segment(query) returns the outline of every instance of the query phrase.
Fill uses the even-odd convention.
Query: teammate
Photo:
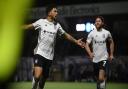
[[[111,35],[110,32],[103,28],[104,26],[104,18],[102,16],[98,16],[97,18],[96,16],[95,25],[96,28],[90,32],[87,38],[86,44],[85,48],[90,57],[90,58],[94,65],[93,64],[94,68],[94,71],[95,77],[97,81],[97,89],[105,89],[106,87],[106,71],[108,60],[108,58],[111,62],[113,58],[114,47],[114,43]],[[110,54],[108,54],[107,49],[106,42],[109,42],[110,46],[109,45],[110,49]],[[91,51],[90,44],[91,42],[92,44],[92,49]]]
[[[24,25],[24,29],[33,29],[37,30],[38,28],[39,32],[38,43],[34,51],[34,72],[33,85],[32,89],[37,89],[38,86],[38,89],[43,89],[45,84],[45,82],[49,75],[49,70],[53,60],[54,54],[54,47],[56,39],[56,35],[58,34],[68,40],[75,43],[80,46],[83,47],[81,39],[77,40],[70,35],[64,31],[60,24],[57,22],[56,21],[57,13],[58,15],[57,9],[55,5],[51,5],[46,8],[46,12],[47,16],[46,19],[40,19],[33,23],[32,24]]]

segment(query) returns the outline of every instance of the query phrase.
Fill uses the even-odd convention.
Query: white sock
[[[38,79],[35,80],[34,76],[33,78],[32,85],[32,89],[37,89],[38,83]]]
[[[106,87],[106,81],[104,79],[104,81],[100,83],[100,87],[101,89],[105,89]]]
[[[32,86],[34,86],[35,82],[35,80],[33,76],[32,82]]]

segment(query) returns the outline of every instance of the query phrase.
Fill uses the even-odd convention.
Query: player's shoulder
[[[36,22],[40,23],[45,22],[45,21],[46,20],[41,18],[36,21]]]
[[[96,33],[96,29],[92,30],[88,33],[91,34],[95,34]]]
[[[56,26],[59,27],[61,27],[61,24],[58,22],[56,22]]]
[[[102,27],[103,32],[109,34],[110,33],[107,29],[103,28]]]
[[[47,19],[43,18],[39,19],[41,22],[48,22]]]

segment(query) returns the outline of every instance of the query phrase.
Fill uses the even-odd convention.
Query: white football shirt
[[[106,43],[107,38],[112,38],[112,37],[109,31],[108,31],[103,28],[102,27],[101,31],[97,31],[96,29],[90,32],[87,38],[87,42],[90,44],[92,41],[92,46],[94,55],[93,62],[97,63],[98,62],[102,61],[103,60],[107,60],[108,58],[108,54],[107,50]]]
[[[46,19],[41,19],[37,20],[37,21],[33,23],[34,28],[35,26],[35,30],[38,29],[39,29],[39,32],[38,43],[35,49],[34,50],[34,54],[38,54],[46,58],[46,59],[53,60],[54,54],[54,48],[56,41],[56,37],[57,33],[60,35],[64,34],[65,32],[62,28],[60,24],[58,22],[56,25],[52,22],[50,22]]]

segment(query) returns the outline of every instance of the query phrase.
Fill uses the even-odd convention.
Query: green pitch
[[[95,83],[91,83],[81,82],[83,83],[75,82],[46,82],[45,89],[96,89],[96,84]],[[13,83],[11,84],[9,89],[31,89],[31,82],[21,82],[17,83]],[[128,89],[128,82],[127,84],[125,83],[126,84],[122,83],[108,83],[107,85],[107,89]]]

